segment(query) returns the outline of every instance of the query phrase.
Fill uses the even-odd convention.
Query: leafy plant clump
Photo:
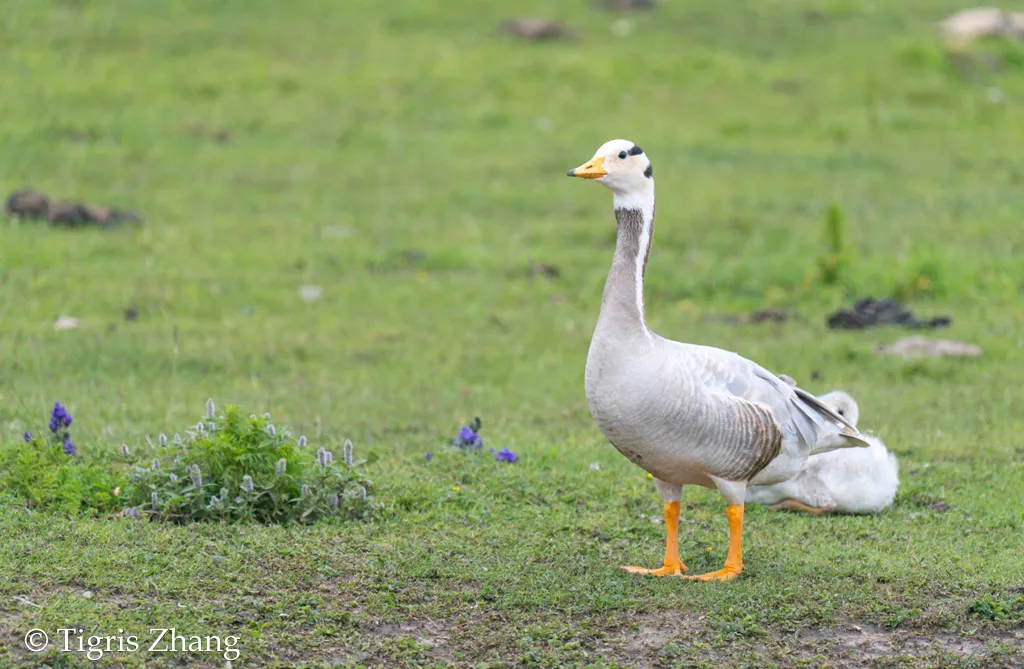
[[[249,521],[264,523],[312,523],[325,518],[366,519],[376,514],[382,507],[372,496],[373,484],[360,469],[364,461],[354,459],[352,442],[346,440],[341,459],[335,459],[333,453],[321,447],[314,453],[307,449],[305,436],[293,441],[287,430],[275,427],[268,414],[243,416],[233,407],[218,415],[211,400],[205,416],[181,435],[169,439],[160,435],[157,456],[132,468],[125,496],[128,515],[147,514],[157,518],[181,522],[209,520],[226,522]]]
[[[74,418],[60,402],[56,402],[51,412],[48,432],[34,435],[30,430],[24,433],[23,442],[0,448],[0,488],[13,494],[29,508],[72,514],[85,513],[97,514],[112,511],[118,506],[119,478],[109,470],[104,461],[80,453],[71,439],[70,428]]]

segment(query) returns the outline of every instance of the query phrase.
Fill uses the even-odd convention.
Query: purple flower
[[[156,509],[158,505],[158,494],[156,491],[152,491],[151,494],[151,504],[154,509]]]
[[[513,463],[517,461],[518,457],[514,452],[507,448],[504,448],[499,451],[495,457],[497,461],[503,461]]]
[[[474,418],[470,425],[463,425],[460,429],[456,438],[453,443],[457,447],[472,450],[479,450],[484,444],[478,433],[481,426],[481,422],[478,418]]]
[[[73,443],[70,438],[66,438],[63,444],[63,449],[66,454],[70,456],[76,455],[76,449]]]
[[[167,439],[166,435],[161,433],[158,437],[158,442],[161,447],[165,446],[167,443]]]
[[[276,471],[278,475],[283,475],[286,473],[287,463],[286,458],[282,458],[278,460]]]
[[[305,435],[303,435],[299,437],[298,442],[298,448],[302,448],[306,446],[307,440]]]
[[[179,480],[175,473],[171,472],[169,478],[171,483],[175,483]]]
[[[51,431],[55,433],[58,431],[61,426],[68,427],[72,424],[73,419],[64,406],[60,402],[56,402],[51,413],[51,419],[49,425]]]
[[[23,436],[25,442],[31,442],[33,438],[32,432],[26,431]]]
[[[426,452],[425,455],[425,459],[427,462],[431,461],[433,457],[433,453],[431,452]]]
[[[213,417],[215,414],[215,406],[212,398],[208,400],[206,405],[207,413],[207,417]]]
[[[343,448],[343,459],[346,465],[350,466],[354,463],[353,450],[353,445],[351,440],[345,440]]]
[[[310,490],[308,485],[304,483],[301,487],[300,492],[302,498],[308,497],[309,496],[309,492]]]
[[[243,490],[247,493],[252,494],[254,487],[252,477],[246,474],[243,478],[241,486]]]
[[[267,431],[271,437],[276,435],[276,430],[273,424],[268,424],[267,429]]]
[[[337,493],[335,493],[330,496],[330,504],[333,508],[337,508],[339,505],[339,497]]]

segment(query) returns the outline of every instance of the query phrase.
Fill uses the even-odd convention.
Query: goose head
[[[855,400],[847,392],[835,390],[822,395],[819,399],[837,413],[845,418],[855,426],[859,417],[859,409]]]
[[[650,194],[653,190],[653,170],[651,163],[641,148],[631,141],[623,139],[615,139],[605,143],[596,151],[592,158],[582,165],[567,172],[567,176],[594,180],[609,188],[618,196],[632,196]]]

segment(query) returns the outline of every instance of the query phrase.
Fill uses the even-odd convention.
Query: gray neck
[[[612,327],[617,335],[638,335],[649,338],[650,333],[646,325],[643,294],[644,286],[644,276],[654,233],[654,201],[653,182],[648,191],[638,196],[615,196],[615,212],[617,224],[617,239],[615,252],[605,285],[597,329]]]

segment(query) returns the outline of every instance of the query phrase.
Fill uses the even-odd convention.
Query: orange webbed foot
[[[773,510],[784,510],[808,513],[809,515],[818,516],[829,514],[833,512],[834,508],[826,506],[818,507],[810,506],[793,499],[788,498],[784,500],[768,507]]]
[[[620,569],[630,573],[660,577],[667,576],[681,576],[689,570],[680,560],[674,563],[666,564],[663,567],[655,569],[650,569],[634,566],[621,566]]]
[[[682,578],[693,580],[698,580],[706,582],[713,581],[729,581],[738,577],[743,569],[738,570],[731,568],[724,568],[720,570],[700,575],[682,576]]]

